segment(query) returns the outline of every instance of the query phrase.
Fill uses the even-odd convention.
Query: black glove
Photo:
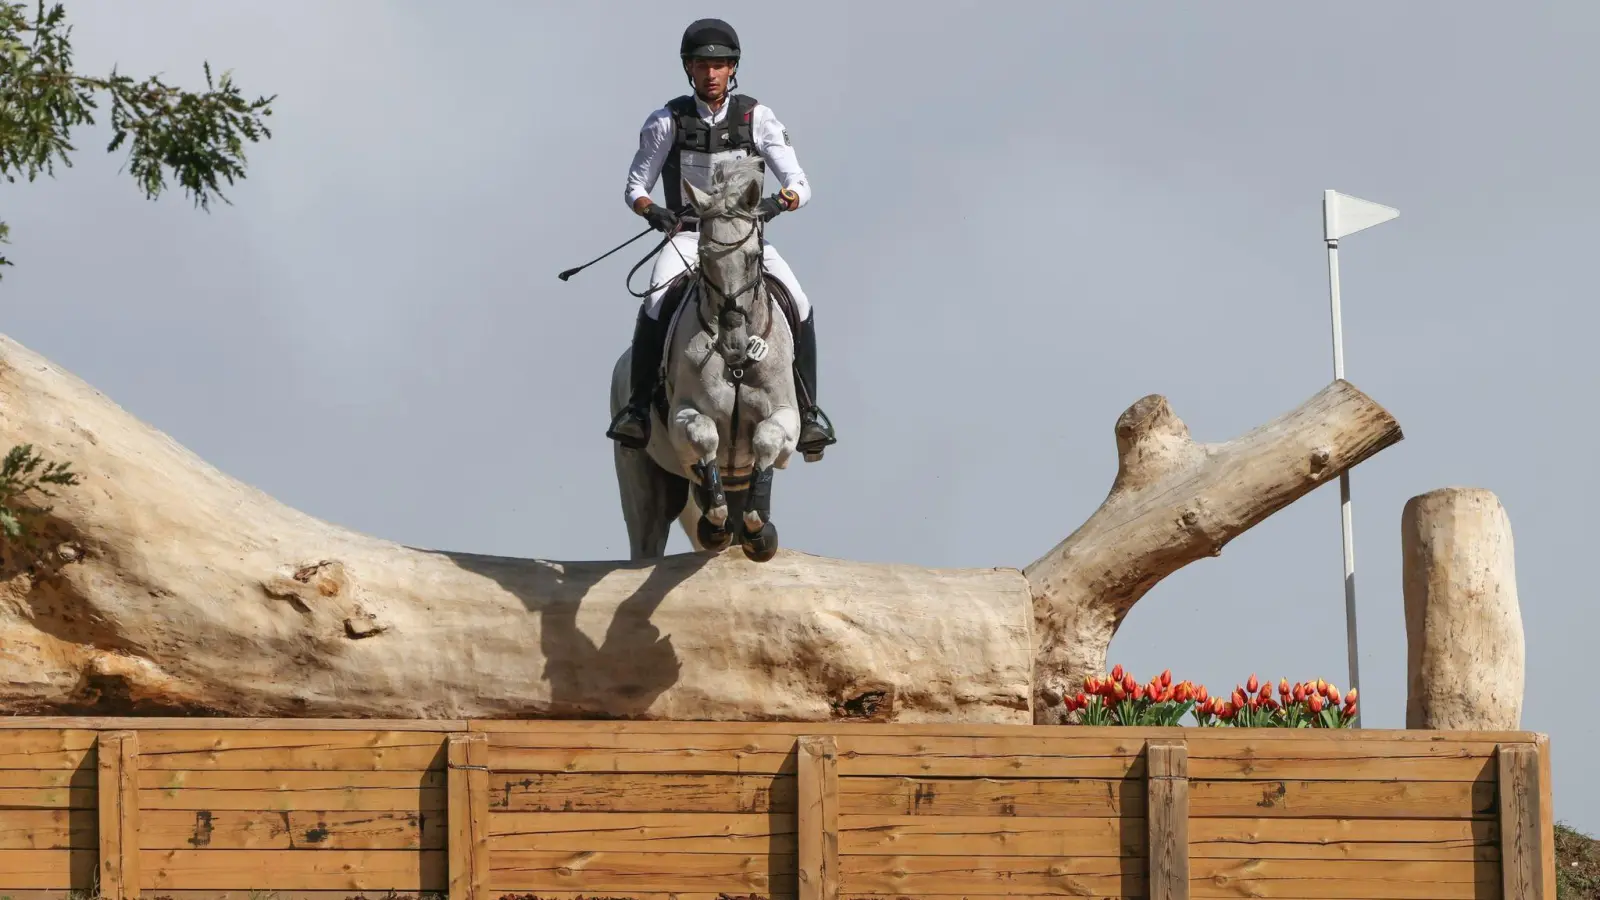
[[[782,200],[776,194],[762,199],[758,205],[758,212],[763,223],[768,222],[786,210]]]
[[[655,230],[666,232],[676,224],[676,216],[669,210],[658,204],[650,204],[641,214]]]

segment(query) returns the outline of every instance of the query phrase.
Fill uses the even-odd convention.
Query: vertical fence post
[[[139,762],[137,731],[118,730],[99,732],[96,740],[99,897],[103,900],[138,900],[140,879],[138,826],[139,814],[138,774]]]
[[[1188,900],[1190,884],[1188,828],[1189,793],[1186,743],[1179,741],[1147,741],[1147,799],[1146,810],[1148,830],[1148,895],[1151,900]]]
[[[840,892],[838,861],[838,802],[836,745],[833,736],[800,736],[797,748],[797,803],[798,886],[799,900],[838,900]]]
[[[449,900],[489,900],[488,816],[488,734],[483,732],[452,733],[448,736],[447,781],[447,871]]]
[[[1507,900],[1554,900],[1553,894],[1547,893],[1545,871],[1546,856],[1553,856],[1553,847],[1546,842],[1542,820],[1548,815],[1539,749],[1530,744],[1497,744],[1497,786],[1502,875],[1502,896]]]

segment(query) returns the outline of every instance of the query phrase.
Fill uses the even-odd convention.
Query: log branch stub
[[[1159,581],[1190,562],[1219,554],[1228,542],[1283,507],[1403,438],[1399,424],[1386,410],[1345,380],[1337,380],[1292,410],[1236,439],[1220,443],[1196,443],[1163,396],[1149,395],[1129,407],[1117,421],[1118,472],[1107,498],[1081,527],[1024,570],[1032,591],[1038,648],[1034,674],[1034,714],[1040,724],[1066,721],[1062,698],[1076,694],[1086,676],[1104,673],[1109,644],[1130,608]]]

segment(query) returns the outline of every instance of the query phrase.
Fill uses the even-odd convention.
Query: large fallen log
[[[0,712],[15,714],[202,714],[242,716],[451,718],[494,717],[822,721],[832,719],[1020,723],[1054,720],[1062,683],[1102,661],[1119,616],[1154,582],[1396,439],[1400,431],[1386,412],[1347,383],[1336,382],[1276,422],[1224,445],[1195,446],[1160,397],[1142,399],[1118,421],[1121,471],[1104,508],[1025,574],[1014,568],[952,570],[834,560],[788,551],[761,565],[734,551],[716,555],[683,554],[645,563],[514,560],[406,547],[315,520],[226,475],[39,355],[0,335],[0,442],[30,443],[49,459],[70,461],[83,483],[60,490],[34,526],[35,548],[6,543],[0,570]]]

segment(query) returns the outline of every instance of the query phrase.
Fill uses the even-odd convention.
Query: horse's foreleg
[[[696,532],[700,542],[709,549],[719,550],[732,540],[726,529],[729,510],[717,463],[719,437],[715,422],[694,408],[683,408],[676,413],[673,420],[674,443],[679,449],[683,463],[694,473],[699,483],[695,487],[696,501],[704,513]]]
[[[793,446],[794,436],[793,429],[787,429],[779,417],[769,417],[757,425],[752,436],[753,471],[742,519],[741,542],[746,554],[752,559],[763,562],[771,559],[778,549],[778,535],[771,516],[771,493],[775,464],[788,446]]]

